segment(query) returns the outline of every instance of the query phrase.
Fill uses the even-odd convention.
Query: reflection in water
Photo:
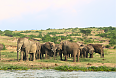
[[[48,70],[26,70],[28,71],[24,70],[16,70],[18,71],[14,70],[11,71],[9,70],[10,71],[6,70],[8,71],[0,70],[0,78],[21,78],[19,77],[23,78],[27,77],[28,78],[37,78],[35,77],[40,78],[115,78],[116,76],[116,72],[100,72],[102,71],[98,72],[89,72],[75,71],[70,72],[60,71],[50,69]]]

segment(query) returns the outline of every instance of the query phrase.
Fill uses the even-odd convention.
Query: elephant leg
[[[30,52],[26,52],[26,61],[29,61],[28,54]]]
[[[32,53],[30,53],[30,61],[32,61]]]
[[[82,53],[80,53],[80,57],[82,58]]]
[[[85,50],[83,53],[83,55],[85,59],[87,55],[85,54],[87,54]]]
[[[90,54],[90,58],[93,58],[93,54]]]
[[[44,57],[43,56],[43,52],[42,55],[42,60]]]
[[[58,51],[58,55],[59,57],[59,53]]]
[[[47,59],[47,51],[45,51],[45,59]]]
[[[80,50],[77,52],[77,62],[79,62]]]
[[[69,58],[69,55],[67,53],[67,58]]]
[[[86,52],[86,58],[88,58],[88,52]]]
[[[73,54],[71,54],[71,57],[73,57]]]
[[[76,62],[76,55],[74,55],[73,62]]]
[[[67,55],[65,55],[65,61],[67,61]]]
[[[62,52],[58,53],[60,54],[60,58],[62,61]]]
[[[23,59],[24,61],[26,56],[24,50],[23,52]]]
[[[73,56],[73,62],[76,62],[76,57],[77,53],[74,51],[73,50],[73,54],[74,58]]]
[[[102,55],[102,51],[101,54],[101,58],[103,58]]]
[[[40,50],[38,54],[38,58],[40,61]]]
[[[33,61],[35,61],[35,53],[31,53],[33,54]]]
[[[20,59],[21,57],[20,61],[23,61],[23,51],[21,51],[20,54]]]

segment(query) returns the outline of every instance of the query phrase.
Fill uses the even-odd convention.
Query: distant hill
[[[103,46],[108,46],[109,44],[109,48],[111,46],[116,46],[116,28],[114,27],[113,27],[109,26],[111,27],[103,27],[95,28],[97,27],[81,28],[75,28],[59,29],[51,29],[49,28],[45,30],[33,30],[17,31],[12,31],[8,30],[2,31],[0,29],[0,43],[2,43],[6,45],[15,46],[16,46],[17,42],[16,44],[18,38],[28,37],[30,39],[35,39],[33,40],[38,41],[42,43],[50,41],[55,43],[57,44],[61,42],[63,40],[68,40],[72,42],[79,42],[85,44],[92,43],[103,44]]]

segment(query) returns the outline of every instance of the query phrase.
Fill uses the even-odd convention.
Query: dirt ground
[[[97,66],[95,67],[101,66],[114,67],[116,67],[116,64],[114,63],[96,63],[82,62],[68,62],[62,61],[62,63],[58,63],[44,62],[30,61],[26,62],[26,61],[19,62],[15,60],[17,59],[10,59],[2,58],[1,62],[5,64],[18,65],[23,65],[31,67],[50,67],[61,66],[65,65],[72,66],[77,66],[84,67]],[[13,63],[13,61],[14,61],[14,62]]]

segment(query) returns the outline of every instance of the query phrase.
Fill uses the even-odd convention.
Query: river
[[[48,70],[0,70],[0,78],[116,78],[116,72],[107,72],[103,71],[105,72],[100,71],[96,72],[90,71],[86,72],[78,71],[70,71],[72,72],[66,71],[61,71],[50,69]]]

